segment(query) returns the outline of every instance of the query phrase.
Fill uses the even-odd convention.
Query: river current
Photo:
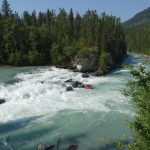
[[[117,69],[105,76],[99,77],[82,78],[81,73],[73,72],[69,70],[55,68],[55,67],[17,67],[13,68],[0,68],[0,99],[5,99],[6,103],[0,105],[0,150],[36,150],[38,143],[52,144],[56,145],[60,137],[60,150],[67,149],[67,146],[71,144],[77,144],[79,150],[115,150],[115,146],[109,141],[121,140],[126,143],[132,139],[131,131],[128,127],[128,123],[132,118],[134,114],[128,98],[123,95],[122,92],[126,84],[132,77],[126,69]],[[77,88],[68,93],[62,85],[67,79],[72,79],[78,81],[94,85],[94,89],[90,90]],[[139,56],[130,54],[125,63],[137,65],[144,59]]]

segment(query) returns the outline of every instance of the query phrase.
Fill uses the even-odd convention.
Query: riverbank
[[[16,66],[4,65],[0,65],[0,68],[12,68]]]
[[[146,60],[150,61],[150,55],[143,54],[139,53],[127,52],[130,54],[143,56]]]
[[[106,75],[110,73],[117,68],[121,68],[121,65],[116,65],[110,68],[106,71],[99,70],[93,71],[87,71],[89,70],[85,71],[81,71],[73,67],[69,66],[63,66],[57,65],[56,67],[55,65],[56,68],[61,69],[67,69],[74,72],[83,73],[84,75],[84,73],[88,74],[92,76],[102,76]],[[5,69],[10,68],[19,68],[32,67],[55,67],[53,65],[38,66],[16,66],[4,65],[0,65],[0,68],[7,68]]]

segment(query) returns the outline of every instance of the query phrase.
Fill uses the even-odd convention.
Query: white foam
[[[6,122],[11,120],[20,119],[25,117],[40,116],[54,116],[58,112],[62,110],[66,110],[68,109],[78,111],[84,111],[88,110],[97,111],[105,111],[103,112],[116,111],[126,113],[130,112],[129,104],[119,90],[117,90],[115,86],[122,84],[122,80],[123,79],[111,76],[99,77],[91,77],[86,79],[81,77],[81,73],[76,73],[68,70],[62,69],[58,69],[53,67],[51,68],[44,68],[35,70],[29,73],[23,73],[19,74],[14,78],[20,79],[20,82],[13,85],[0,85],[0,98],[3,98],[7,100],[6,104],[0,105],[0,122]],[[80,89],[76,89],[71,92],[66,92],[64,87],[62,85],[64,81],[70,79],[71,79],[80,81],[84,83],[89,83],[94,85],[96,89],[92,90]]]

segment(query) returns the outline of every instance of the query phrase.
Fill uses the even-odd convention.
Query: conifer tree
[[[3,0],[2,5],[2,7],[1,12],[4,17],[8,17],[11,13],[12,15],[12,11],[9,4],[7,0]]]

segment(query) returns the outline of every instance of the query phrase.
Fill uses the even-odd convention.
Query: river
[[[59,137],[60,139],[60,150],[66,149],[69,144],[77,144],[79,150],[115,150],[114,144],[109,141],[122,140],[128,143],[132,138],[131,132],[128,127],[128,123],[132,118],[134,114],[128,98],[123,95],[121,91],[125,88],[125,84],[133,77],[124,69],[117,69],[108,75],[101,77],[82,78],[81,73],[73,72],[69,70],[55,68],[55,67],[17,67],[13,68],[0,68],[0,99],[6,99],[6,103],[0,105],[0,150],[36,150],[38,143],[53,144],[57,144]],[[94,85],[94,90],[76,89],[68,93],[62,85],[64,81],[71,78],[84,83],[89,83]],[[131,53],[124,63],[139,64],[143,59],[140,55],[131,55]]]

